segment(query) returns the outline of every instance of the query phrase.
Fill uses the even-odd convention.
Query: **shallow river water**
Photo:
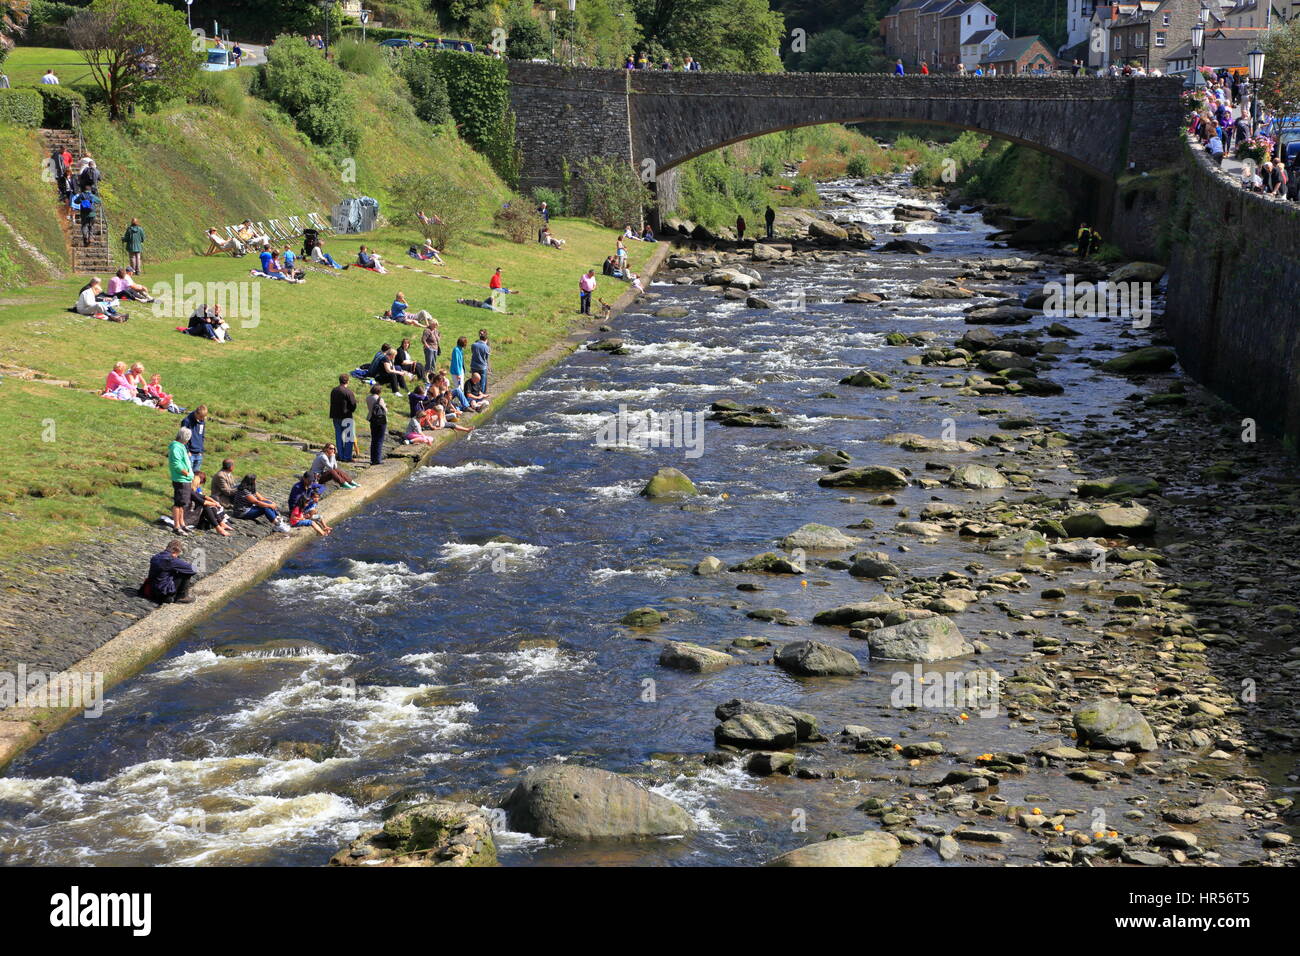
[[[880,586],[815,566],[805,575],[695,576],[684,570],[709,553],[729,563],[772,548],[774,539],[809,521],[841,527],[891,511],[816,485],[824,470],[806,461],[819,448],[843,448],[860,463],[921,465],[922,460],[876,441],[898,430],[939,436],[945,418],[963,435],[991,430],[975,409],[989,405],[1069,420],[1104,413],[1119,396],[1063,366],[1054,376],[1073,385],[1059,398],[960,399],[933,389],[902,395],[836,385],[847,372],[868,366],[895,375],[902,352],[882,347],[885,333],[961,326],[963,303],[897,298],[878,305],[842,304],[843,295],[863,286],[897,295],[928,275],[953,275],[955,259],[1007,254],[986,242],[990,229],[974,215],[952,214],[947,223],[910,223],[906,232],[934,246],[932,255],[829,255],[823,264],[761,269],[776,310],[754,310],[691,286],[655,283],[661,298],[616,320],[632,354],[618,358],[582,350],[538,379],[467,441],[460,441],[325,541],[313,542],[273,579],[243,595],[148,671],[114,689],[102,719],[76,720],[26,754],[0,780],[0,859],[10,863],[319,865],[348,840],[376,823],[382,802],[358,783],[415,786],[489,805],[525,768],[553,758],[635,773],[689,809],[700,829],[688,838],[611,846],[562,845],[510,832],[498,834],[503,864],[756,864],[830,830],[861,831],[863,795],[889,792],[888,780],[752,778],[738,766],[708,767],[678,757],[712,751],[713,707],[733,696],[782,702],[816,713],[828,734],[853,723],[905,738],[911,716],[887,704],[894,665],[868,663],[865,646],[834,628],[785,628],[745,617],[747,609],[779,607],[806,621],[819,609],[880,594]],[[646,604],[675,612],[653,635],[724,647],[741,635],[826,640],[853,651],[867,668],[862,678],[801,681],[770,665],[770,649],[742,654],[743,664],[705,677],[658,667],[658,646],[618,623],[626,611]],[[695,412],[722,398],[778,407],[792,427],[784,430],[706,426],[701,456],[680,448],[602,448],[595,440],[603,420],[619,407]],[[1042,737],[1005,719],[962,721],[946,718],[946,745],[957,753],[1028,749]],[[893,556],[912,575],[959,568],[976,557],[966,542],[948,536]],[[654,469],[668,464],[686,471],[704,492],[694,508],[643,499],[636,493]],[[855,191],[849,211],[884,239],[901,191],[837,183],[828,192]],[[308,638],[325,650],[297,657],[218,657],[214,645],[273,638]],[[958,618],[966,634],[1007,626],[1004,613],[980,603]],[[1010,673],[1029,641],[1008,641],[977,663]],[[324,743],[332,756],[314,760],[279,742]],[[915,487],[898,492],[899,505],[919,509],[933,494]],[[1078,784],[1036,780],[1037,794],[1062,796]],[[941,865],[928,851],[904,854],[903,865]],[[649,315],[667,305],[686,306],[686,319]],[[1001,786],[1008,801],[1031,799],[1015,783]],[[1028,607],[1034,596],[1011,594],[1005,600]],[[736,590],[746,580],[765,590]]]

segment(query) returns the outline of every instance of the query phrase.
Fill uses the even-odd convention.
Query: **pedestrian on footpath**
[[[595,269],[590,269],[579,279],[580,300],[578,313],[584,315],[590,315],[591,301],[592,295],[596,288]]]
[[[478,338],[471,347],[470,376],[477,372],[481,375],[482,388],[486,392],[489,371],[491,350],[488,340],[488,333],[486,329],[479,329]]]
[[[368,421],[370,428],[370,459],[371,465],[380,465],[384,458],[384,445],[387,429],[387,407],[384,401],[382,386],[377,384],[371,387],[370,393],[367,397]]]
[[[133,218],[123,236],[123,242],[130,259],[130,269],[134,276],[142,274],[141,257],[145,237],[145,233],[139,222],[138,218]]]

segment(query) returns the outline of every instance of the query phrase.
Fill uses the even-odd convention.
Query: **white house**
[[[993,49],[1011,39],[997,27],[978,31],[964,40],[961,46],[961,62],[967,72],[974,71]]]

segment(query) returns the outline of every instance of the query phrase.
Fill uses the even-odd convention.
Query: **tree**
[[[68,39],[88,65],[93,79],[105,94],[111,118],[116,119],[133,104],[148,83],[153,82],[177,92],[185,92],[197,74],[200,58],[182,12],[154,0],[94,0],[92,5],[71,17],[67,24]]]
[[[14,45],[14,39],[24,34],[29,16],[30,4],[27,0],[0,0],[0,63],[1,65]]]
[[[585,198],[586,214],[604,226],[618,228],[641,222],[644,208],[652,201],[649,191],[626,161],[611,158],[587,157],[577,163],[577,172]]]
[[[678,60],[689,54],[710,71],[776,72],[782,69],[778,53],[784,29],[783,16],[769,8],[768,0],[635,0],[637,15],[643,27],[647,48],[660,47]]]
[[[1300,19],[1294,19],[1284,27],[1269,31],[1261,47],[1266,54],[1264,74],[1262,80],[1261,102],[1272,111],[1281,115],[1290,115],[1300,110]]]
[[[354,104],[344,87],[343,73],[302,37],[280,36],[267,51],[267,63],[263,72],[263,86],[266,97],[284,109],[311,140],[321,146],[346,150],[355,149],[361,135],[354,117]]]
[[[444,250],[465,239],[485,218],[483,192],[458,183],[445,175],[417,169],[400,175],[390,183],[389,194],[401,225],[418,229],[425,238],[432,240],[435,246]]]

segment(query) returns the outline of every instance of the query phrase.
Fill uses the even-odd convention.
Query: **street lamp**
[[[1194,64],[1194,69],[1203,63],[1203,49],[1205,28],[1203,23],[1198,22],[1191,27],[1191,39]],[[1199,68],[1197,72],[1199,76]]]
[[[1252,114],[1252,130],[1257,128],[1259,120],[1259,95],[1264,65],[1265,53],[1257,46],[1247,54],[1248,69],[1251,80],[1252,92],[1251,102]]]
[[[319,5],[323,13],[325,29],[324,46],[324,57],[328,59],[330,40],[329,30],[330,12],[333,5],[333,0],[320,0]]]

